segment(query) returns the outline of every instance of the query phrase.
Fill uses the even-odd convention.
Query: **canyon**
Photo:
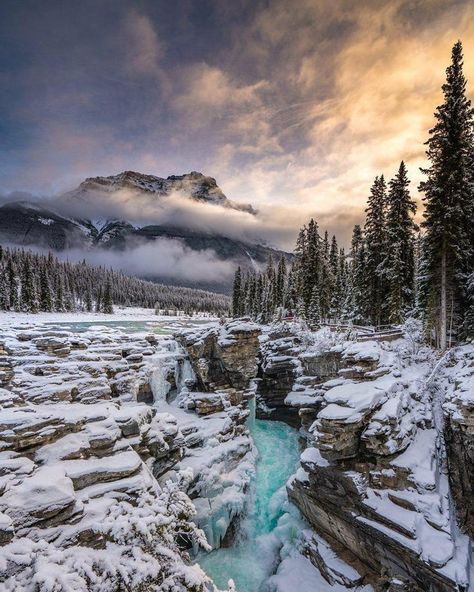
[[[267,592],[363,590],[367,592],[468,591],[472,585],[473,487],[474,345],[457,346],[442,357],[406,336],[390,340],[367,339],[324,328],[314,332],[296,321],[263,326],[246,319],[223,322],[90,324],[62,323],[11,321],[0,326],[0,582],[5,590],[101,590],[165,590]]]

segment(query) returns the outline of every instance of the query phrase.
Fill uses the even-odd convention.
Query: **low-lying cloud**
[[[149,278],[159,277],[189,283],[223,283],[230,280],[234,271],[233,265],[229,262],[218,259],[212,250],[194,251],[177,240],[160,238],[154,241],[141,244],[123,251],[116,251],[100,249],[89,250],[75,249],[66,251],[60,256],[76,263],[85,259],[90,264],[119,269],[128,274]]]
[[[327,210],[322,212],[316,205],[313,211],[303,208],[283,204],[276,206],[263,205],[256,214],[195,200],[179,192],[174,192],[168,195],[161,195],[126,189],[115,191],[90,191],[79,194],[68,194],[51,197],[38,198],[25,193],[16,193],[0,197],[0,202],[28,201],[72,219],[89,219],[98,227],[110,220],[124,220],[137,227],[157,225],[189,230],[211,235],[218,235],[245,242],[263,244],[288,251],[293,251],[298,229],[309,221],[310,217],[314,217],[320,226],[321,234],[326,230],[331,234],[336,234],[341,246],[349,245],[353,225],[361,222],[361,213],[359,208],[348,206],[342,211]]]

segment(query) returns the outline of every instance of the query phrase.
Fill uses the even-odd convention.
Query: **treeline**
[[[415,307],[415,260],[417,227],[412,220],[417,207],[409,194],[406,166],[402,161],[397,173],[387,186],[383,176],[376,178],[370,191],[364,229],[358,225],[354,227],[350,253],[346,255],[344,249],[339,247],[335,235],[330,241],[327,232],[321,237],[317,223],[313,219],[300,230],[294,252],[293,266],[288,270],[283,257],[276,268],[270,259],[264,273],[252,273],[242,276],[240,268],[236,271],[233,293],[233,314],[237,316],[248,315],[264,323],[288,315],[306,319],[314,327],[324,319],[378,325],[399,323]]]
[[[230,303],[229,297],[201,290],[163,285],[130,277],[116,270],[92,266],[84,262],[74,264],[60,260],[51,253],[45,255],[18,248],[4,248],[0,247],[0,311],[49,312],[96,311],[113,314],[113,305],[136,306],[166,310],[182,310],[189,313],[200,312],[209,312],[220,315],[228,314]]]
[[[408,316],[417,316],[423,320],[428,337],[444,350],[453,339],[472,337],[474,332],[474,111],[466,94],[466,82],[463,72],[462,43],[458,42],[453,46],[451,63],[446,72],[446,81],[443,86],[444,102],[435,110],[435,126],[430,130],[426,151],[429,167],[421,170],[427,177],[419,186],[425,206],[421,228],[414,223],[416,204],[410,195],[407,169],[403,161],[392,180],[387,185],[383,175],[377,176],[370,190],[364,227],[355,226],[350,251],[347,255],[338,246],[335,236],[329,244],[327,233],[322,239],[314,219],[300,231],[296,245],[294,262],[290,271],[281,261],[276,271],[271,260],[265,273],[242,276],[239,269],[236,274],[233,295],[233,315],[247,314],[264,322],[289,314],[308,319],[314,325],[325,319],[345,320],[375,325],[400,323]]]

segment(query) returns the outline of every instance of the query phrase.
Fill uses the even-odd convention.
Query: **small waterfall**
[[[161,402],[169,402],[176,395],[187,392],[187,388],[186,384],[188,381],[195,382],[196,378],[190,362],[184,350],[176,340],[168,340],[163,343],[164,349],[153,356],[154,368],[150,381],[150,386],[153,394],[154,404],[156,405]],[[168,381],[169,375],[174,376],[174,380],[176,387],[176,392],[173,388],[173,396],[170,400],[170,392],[172,388],[172,384]]]
[[[175,375],[176,388],[178,396],[181,393],[182,389],[186,387],[186,382],[189,381],[196,382],[196,377],[189,359],[186,357],[181,359],[176,363]]]
[[[156,362],[156,366],[151,376],[150,385],[153,395],[153,399],[155,405],[161,402],[166,402],[168,394],[171,388],[171,384],[168,382],[167,378],[169,371],[169,357],[158,356],[155,358]]]

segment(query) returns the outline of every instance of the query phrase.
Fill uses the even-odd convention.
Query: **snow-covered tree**
[[[459,40],[452,49],[451,63],[446,72],[446,81],[442,88],[445,101],[435,111],[436,122],[427,141],[427,156],[430,164],[429,168],[423,170],[427,178],[419,186],[424,195],[425,209],[423,226],[427,235],[424,241],[425,250],[427,291],[424,308],[435,308],[434,314],[426,315],[434,321],[438,344],[443,351],[448,346],[448,325],[461,323],[467,309],[465,288],[466,278],[472,268],[473,254],[473,163],[473,111],[470,100],[466,97],[466,80],[463,73],[463,56],[462,45]]]
[[[389,323],[401,323],[407,311],[413,309],[415,302],[415,232],[417,228],[413,220],[413,216],[416,211],[416,205],[410,196],[406,166],[402,161],[395,177],[390,181],[387,199],[386,232],[386,242],[387,248],[383,264],[383,276],[387,283],[387,310]]]
[[[385,180],[383,174],[379,177],[376,177],[370,191],[366,211],[366,219],[364,229],[364,235],[366,243],[366,252],[365,273],[368,304],[368,315],[371,322],[376,325],[384,323],[386,311],[386,275],[383,265],[387,253],[386,216],[387,196]]]

